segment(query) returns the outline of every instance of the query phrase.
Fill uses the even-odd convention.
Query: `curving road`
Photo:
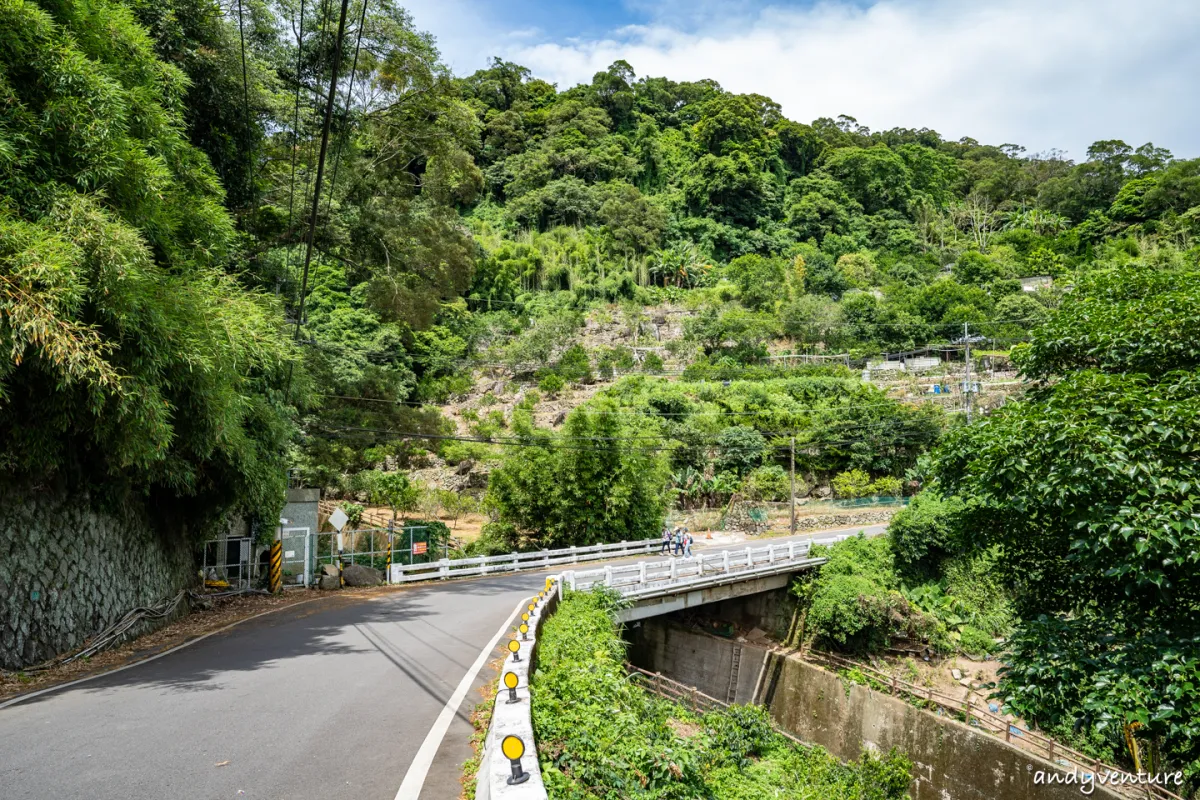
[[[504,651],[493,645],[525,598],[543,586],[545,573],[524,572],[514,575],[413,586],[368,597],[324,597],[251,620],[158,659],[46,693],[0,709],[0,795],[7,800],[145,800],[237,798],[351,800],[450,800],[459,796],[461,764],[471,755],[469,713],[480,697],[476,690],[495,675],[484,663]]]

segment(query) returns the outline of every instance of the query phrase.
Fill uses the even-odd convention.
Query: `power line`
[[[842,405],[833,405],[825,407],[786,408],[739,411],[715,411],[699,409],[686,412],[659,412],[634,406],[627,406],[614,409],[592,409],[583,405],[575,407],[591,415],[642,416],[650,418],[697,417],[734,417],[756,416],[776,413],[782,415],[831,413],[852,410],[901,406],[917,408],[929,401],[957,399],[953,394],[923,395],[919,402],[909,402],[899,399],[878,403]],[[317,393],[318,397],[410,407],[416,409],[442,410],[435,404],[417,401],[392,400],[322,393]]]
[[[317,217],[331,122],[341,58],[341,43],[344,32],[349,0],[342,0],[338,29],[333,58],[329,92],[322,132],[309,228],[294,338],[298,340],[301,326],[303,321],[309,271],[311,262]],[[288,394],[290,395],[290,370],[289,368]]]
[[[244,113],[248,137],[252,131],[251,114],[248,93],[248,78],[244,29],[242,0],[238,0],[237,8],[238,12],[238,23],[241,57],[241,68],[243,81]],[[253,206],[255,202],[254,197],[254,148],[250,147],[248,151],[248,202]]]
[[[305,0],[301,0],[299,23],[297,35],[297,52],[295,82],[294,118],[292,136],[292,148],[288,219],[287,230],[291,231],[294,218],[294,209],[296,168],[300,146],[300,99],[305,11]],[[285,252],[284,272],[290,274],[290,259],[294,246],[289,246]]]
[[[435,441],[455,441],[500,446],[533,447],[548,450],[558,449],[591,452],[610,452],[626,441],[640,441],[640,439],[624,439],[617,437],[597,437],[593,439],[564,437],[554,434],[545,434],[542,442],[531,438],[490,438],[445,434],[433,434],[417,432],[348,426],[339,426],[334,429],[316,432],[329,438],[355,438],[355,434],[373,433],[398,439],[425,439]],[[848,439],[842,441],[808,442],[798,445],[801,450],[828,449],[854,444],[858,439]],[[680,442],[673,445],[623,447],[625,451],[642,452],[672,452],[690,445]],[[563,445],[564,440],[569,443],[577,441],[603,441],[610,443],[606,446],[576,447],[570,444]],[[924,441],[926,437],[894,437],[893,443]],[[767,443],[766,448],[773,450],[782,450],[789,445],[782,443]],[[705,447],[711,450],[729,450],[711,443]]]
[[[368,4],[368,0],[363,0],[349,82],[346,94],[345,109],[343,116],[343,128],[335,149],[334,162],[326,211],[327,215],[331,214],[332,205],[338,174],[342,147],[349,135],[350,125],[349,121],[353,87],[355,79],[362,36]]]

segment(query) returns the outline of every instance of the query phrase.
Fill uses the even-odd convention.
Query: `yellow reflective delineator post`
[[[524,622],[528,622],[530,618],[530,616],[528,612],[524,612],[521,617],[522,621]]]
[[[529,628],[527,624],[522,623],[519,627],[519,630],[524,640],[527,640],[527,635]]]
[[[520,661],[519,652],[520,646],[520,642],[514,638],[508,644],[508,648],[512,655],[514,661]]]
[[[519,682],[518,676],[512,672],[506,672],[503,677],[503,683],[509,691],[509,699],[505,702],[509,704],[520,702],[515,692]]]
[[[529,773],[524,772],[520,763],[520,759],[524,753],[525,747],[523,742],[518,736],[508,735],[503,739],[501,747],[503,754],[511,761],[512,774],[507,780],[508,786],[522,783],[529,779]]]
[[[269,572],[269,592],[276,593],[282,590],[282,561],[283,553],[281,540],[277,540],[272,543],[270,551]]]

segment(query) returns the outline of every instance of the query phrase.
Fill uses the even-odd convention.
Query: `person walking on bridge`
[[[682,533],[683,537],[683,553],[685,557],[692,557],[692,550],[693,538],[688,529],[684,528]]]
[[[670,554],[671,540],[671,531],[668,525],[664,523],[661,535],[661,543],[660,554]]]
[[[681,555],[683,550],[683,532],[682,527],[676,527],[673,534],[674,553],[675,557]]]

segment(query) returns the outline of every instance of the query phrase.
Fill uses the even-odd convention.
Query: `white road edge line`
[[[466,673],[429,731],[413,760],[395,796],[395,800],[418,800],[429,770],[458,709],[469,692],[476,677],[486,664],[502,636],[508,631],[517,615],[528,602],[528,598],[524,598],[518,604]]]
[[[232,622],[220,628],[186,641],[167,650],[114,669],[104,671],[65,683],[55,685],[29,693],[20,695],[0,703],[0,710],[19,704],[45,694],[60,691],[90,681],[115,674],[151,662],[198,643],[210,637],[224,632],[245,622],[287,609],[324,599],[323,597],[315,597],[264,611]]]

